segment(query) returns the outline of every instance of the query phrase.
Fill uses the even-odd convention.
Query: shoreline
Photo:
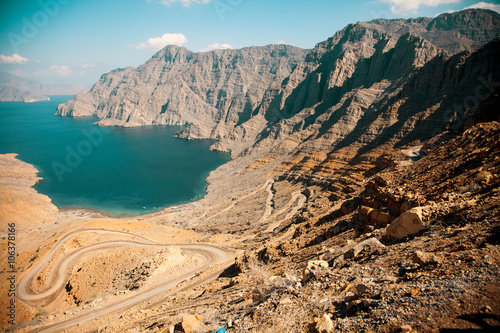
[[[161,215],[165,213],[171,213],[180,212],[189,206],[195,205],[195,207],[201,203],[198,203],[208,195],[207,191],[205,194],[195,200],[187,202],[175,204],[170,206],[160,207],[153,211],[142,214],[137,214],[120,216],[116,216],[110,215],[107,211],[87,207],[71,206],[59,207],[55,205],[61,213],[67,212],[71,212],[82,211],[90,214],[108,218],[125,219],[143,218],[152,217],[157,215]],[[53,200],[49,195],[43,194],[50,198],[51,202],[54,204],[52,201]],[[43,178],[39,177],[41,182]],[[173,208],[176,211],[172,211]]]

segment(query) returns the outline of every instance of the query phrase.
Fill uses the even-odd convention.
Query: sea
[[[43,180],[34,186],[37,191],[50,197],[55,205],[60,208],[79,208],[90,209],[114,217],[124,217],[146,214],[168,207],[181,205],[200,199],[206,192],[207,184],[205,180],[209,173],[230,159],[229,154],[208,150],[212,142],[208,140],[185,140],[173,137],[182,127],[172,126],[149,126],[128,128],[118,127],[100,127],[94,124],[98,119],[93,117],[77,118],[55,116],[57,105],[69,100],[74,96],[51,96],[51,101],[30,103],[14,102],[0,102],[0,153],[18,153],[18,159],[36,166]]]

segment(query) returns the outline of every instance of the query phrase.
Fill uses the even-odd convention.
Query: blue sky
[[[74,84],[91,85],[103,74],[117,68],[140,65],[149,59],[158,49],[167,44],[181,45],[193,51],[199,51],[225,47],[240,48],[247,46],[283,43],[309,48],[333,35],[336,31],[353,22],[370,20],[381,17],[386,18],[428,16],[433,17],[443,12],[461,10],[470,6],[485,7],[500,11],[500,1],[452,0],[358,0],[343,1],[321,0],[101,0],[0,0],[0,70],[46,82],[61,81]]]

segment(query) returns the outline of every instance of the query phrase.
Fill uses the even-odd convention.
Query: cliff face
[[[214,148],[246,154],[257,151],[263,154],[270,152],[280,154],[294,152],[312,153],[326,149],[338,149],[356,143],[362,145],[369,143],[377,144],[391,140],[427,138],[434,132],[439,132],[466,114],[465,100],[466,96],[475,96],[474,89],[484,80],[492,80],[491,75],[498,75],[496,63],[488,54],[495,53],[496,46],[490,44],[489,51],[476,49],[500,34],[500,14],[488,11],[471,10],[458,13],[441,15],[435,19],[381,20],[350,25],[326,41],[318,44],[307,56],[305,61],[297,65],[269,103],[263,104],[261,110],[269,122],[263,131],[256,134],[253,141],[258,143],[245,146],[241,133],[250,132],[238,128],[217,143]],[[456,107],[458,97],[463,107]],[[472,52],[476,52],[466,64]]]
[[[100,124],[130,126],[157,124],[188,125],[179,137],[195,139],[210,138],[218,140],[212,148],[238,155],[300,152],[305,154],[345,147],[354,143],[363,144],[402,140],[407,142],[441,130],[468,112],[466,106],[459,110],[452,105],[458,96],[469,96],[482,80],[489,80],[497,68],[496,63],[488,54],[497,54],[493,45],[486,51],[479,49],[500,34],[500,14],[485,10],[470,10],[437,17],[402,20],[377,20],[349,25],[307,53],[301,49],[283,45],[247,48],[240,50],[217,50],[205,53],[193,53],[183,48],[168,46],[139,68],[117,70],[102,76],[89,93],[77,94],[74,99],[58,107],[57,114],[73,116],[96,115],[101,119]],[[455,112],[447,112],[451,106]]]
[[[119,125],[126,126],[160,124],[179,125],[192,124],[197,125],[198,137],[218,137],[217,133],[225,126],[232,127],[249,119],[270,86],[277,85],[289,74],[296,63],[304,59],[306,50],[284,45],[271,45],[263,47],[251,47],[238,50],[218,50],[202,53],[193,53],[182,47],[168,46],[156,54],[145,64],[137,68],[118,70],[102,76],[89,93],[76,95],[72,101],[59,106],[56,114],[77,116],[93,114],[101,118],[100,125]]]
[[[481,49],[472,54],[466,51],[453,56],[441,51],[421,38],[409,34],[400,38],[392,50],[385,49],[392,41],[381,41],[371,56],[361,61],[353,53],[337,55],[330,61],[323,61],[321,66],[307,77],[288,97],[280,110],[283,118],[267,129],[250,151],[264,147],[276,147],[281,153],[296,150],[308,153],[325,149],[338,149],[351,145],[361,147],[365,151],[389,142],[405,145],[415,140],[425,140],[445,130],[459,130],[480,106],[492,98],[500,80],[500,67],[496,59],[500,56],[500,40],[496,39]],[[350,62],[358,62],[356,67],[344,65]],[[284,137],[288,138],[286,145],[278,145],[284,142]],[[354,68],[353,74],[349,73],[349,68]],[[328,77],[323,81],[315,78]]]

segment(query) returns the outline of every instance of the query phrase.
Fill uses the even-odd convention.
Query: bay
[[[17,153],[19,159],[35,166],[43,180],[34,186],[36,190],[50,197],[55,205],[61,208],[83,208],[95,210],[114,217],[131,216],[153,212],[163,208],[196,200],[204,195],[207,184],[205,180],[209,173],[229,160],[228,154],[208,150],[212,142],[207,140],[199,141],[180,140],[173,135],[182,128],[173,126],[152,126],[128,128],[116,127],[102,128],[95,125],[97,118],[71,118],[54,116],[58,104],[64,103],[73,96],[51,96],[51,101],[46,102],[26,103],[4,102],[0,103],[0,153]]]

